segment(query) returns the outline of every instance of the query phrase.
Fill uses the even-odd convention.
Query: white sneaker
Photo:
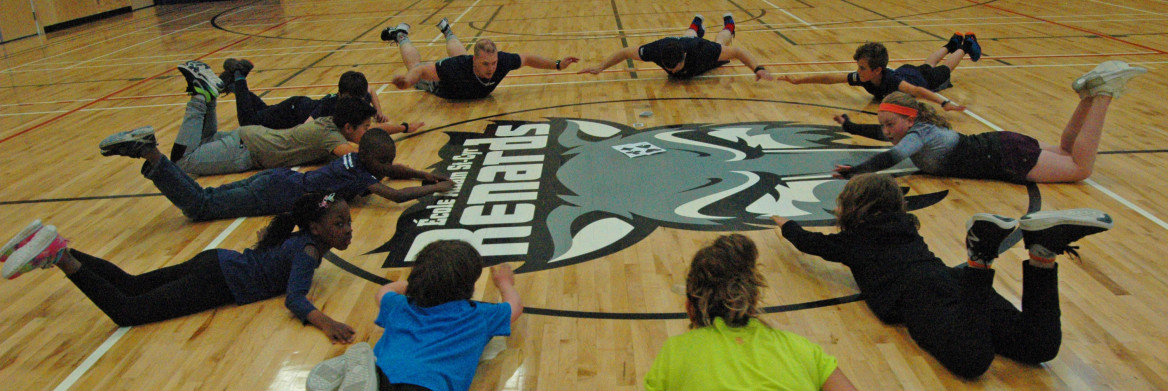
[[[347,391],[378,391],[378,378],[374,353],[368,343],[364,342],[360,342],[348,348],[343,356],[344,358],[344,378],[340,385],[340,390]]]
[[[309,391],[334,391],[338,389],[344,379],[345,371],[345,356],[341,355],[325,361],[317,365],[310,371],[306,380],[306,389]]]
[[[2,247],[0,247],[0,262],[5,262],[14,251],[28,243],[32,238],[43,226],[42,221],[38,219],[32,222],[19,232]]]
[[[1101,63],[1091,71],[1076,79],[1072,84],[1072,88],[1083,98],[1090,96],[1105,95],[1116,99],[1124,92],[1127,81],[1139,75],[1146,73],[1147,69],[1139,67],[1133,67],[1122,61],[1112,60]]]

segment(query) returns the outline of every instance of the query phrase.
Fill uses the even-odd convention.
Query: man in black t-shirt
[[[398,43],[403,60],[408,70],[405,74],[398,74],[393,77],[393,83],[400,89],[405,89],[411,86],[447,99],[477,99],[487,97],[510,71],[526,66],[542,69],[562,70],[579,60],[575,57],[566,57],[560,60],[552,60],[536,55],[511,53],[499,51],[492,40],[482,39],[475,43],[473,56],[468,54],[464,46],[453,33],[445,17],[437,25],[447,40],[447,52],[450,57],[434,62],[422,62],[418,51],[409,40],[410,26],[405,23],[383,30],[381,40]]]
[[[735,35],[735,25],[732,17],[728,12],[724,17],[724,28],[712,42],[703,38],[705,30],[702,26],[703,17],[697,14],[682,37],[672,37],[661,39],[639,47],[625,48],[608,57],[602,64],[582,70],[578,73],[599,74],[604,70],[626,60],[632,60],[652,62],[661,67],[673,79],[689,79],[727,63],[732,59],[737,59],[753,70],[757,80],[774,80],[765,68],[759,65],[750,53],[740,48],[729,47]]]

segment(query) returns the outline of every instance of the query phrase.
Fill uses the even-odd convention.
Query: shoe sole
[[[28,240],[43,227],[42,221],[38,219],[32,222],[19,232],[2,247],[0,247],[0,262],[5,262],[16,249],[17,246]]]
[[[1019,225],[1018,220],[1012,218],[991,214],[983,213],[979,213],[972,216],[968,222],[967,220],[966,228],[967,232],[976,222],[987,222],[995,225],[999,228],[1005,230],[1011,230],[1016,229]]]
[[[55,226],[50,225],[42,228],[36,234],[26,245],[21,247],[14,252],[0,270],[0,275],[8,279],[13,279],[23,274],[23,269],[34,260],[57,239],[58,235],[57,230]]]
[[[193,61],[178,65],[178,68],[188,80],[199,80],[206,84],[215,90],[216,94],[225,88],[224,82],[216,75],[211,67],[205,63]]]
[[[1036,212],[1023,217],[1020,221],[1020,228],[1024,231],[1036,231],[1045,229],[1060,225],[1071,225],[1100,228],[1105,230],[1113,228],[1113,219],[1107,214],[1098,210],[1086,208],[1055,211]]]
[[[1119,61],[1110,61],[1104,63],[1075,80],[1072,84],[1072,89],[1077,92],[1081,92],[1100,87],[1109,81],[1124,77],[1131,78],[1147,72],[1145,68],[1131,66]],[[1104,65],[1115,65],[1115,67],[1107,66]]]
[[[345,390],[358,389],[353,387],[355,383],[364,385],[363,389],[370,390],[377,390],[376,362],[371,347],[366,342],[360,342],[347,349],[344,355],[345,361],[344,379],[340,387]]]
[[[337,390],[344,378],[345,372],[345,356],[341,355],[325,361],[314,367],[309,373],[306,380],[306,389],[309,391],[328,391]]]
[[[150,125],[134,129],[128,132],[119,133],[106,138],[98,145],[104,155],[113,146],[129,142],[135,142],[139,141],[144,142],[153,142],[152,137],[154,136],[155,132],[154,128]]]

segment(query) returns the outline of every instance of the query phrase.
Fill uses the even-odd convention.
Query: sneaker
[[[448,21],[448,18],[442,18],[436,25],[437,27],[444,35],[447,34],[450,27],[450,25]]]
[[[689,29],[694,30],[699,38],[704,37],[705,31],[703,25],[704,17],[698,13],[694,18],[689,27]]]
[[[979,44],[974,33],[970,32],[965,33],[962,45],[962,49],[969,55],[972,61],[977,62],[981,57],[982,53],[982,49]]]
[[[378,377],[376,373],[376,364],[374,355],[371,347],[365,342],[360,342],[348,348],[343,356],[344,358],[344,374],[340,389],[347,391],[374,391],[378,390]]]
[[[54,266],[68,248],[66,240],[59,235],[55,226],[50,225],[42,228],[23,246],[14,251],[0,271],[4,278],[14,279],[27,272],[40,268],[48,268]]]
[[[967,232],[966,246],[969,260],[988,266],[992,263],[1000,253],[1001,243],[1011,234],[1018,229],[1019,224],[1016,219],[987,213],[979,213],[972,216],[966,224]]]
[[[1139,75],[1146,73],[1147,69],[1139,67],[1133,67],[1122,61],[1113,60],[1100,63],[1096,68],[1073,81],[1072,88],[1082,98],[1099,95],[1105,95],[1116,98],[1124,91],[1127,81]]]
[[[105,138],[99,145],[102,156],[111,156],[115,155],[124,156],[135,158],[142,158],[151,148],[155,148],[157,144],[152,126],[146,126],[135,129],[116,133]]]
[[[723,15],[724,25],[724,29],[731,31],[732,36],[736,34],[735,23],[731,14],[727,13]]]
[[[963,34],[959,32],[955,32],[953,36],[949,39],[948,43],[944,46],[949,53],[952,53],[959,49],[963,49],[964,38]]]
[[[401,23],[396,26],[392,27],[388,27],[382,31],[381,36],[381,40],[389,42],[398,42],[402,36],[408,36],[410,29],[410,25],[406,23]]]
[[[344,379],[345,371],[345,356],[341,355],[317,364],[309,373],[306,380],[306,389],[309,391],[333,391],[338,389]]]
[[[210,66],[202,62],[193,60],[176,66],[183,75],[186,80],[188,85],[186,91],[191,94],[200,94],[204,96],[208,102],[213,101],[225,87],[224,82],[213,71]]]
[[[234,80],[234,73],[238,71],[242,76],[246,77],[255,66],[248,60],[230,58],[225,60],[223,65],[224,73],[228,75],[230,79]],[[226,78],[221,78],[222,79],[228,79]]]
[[[1020,226],[1023,233],[1023,240],[1027,249],[1032,253],[1042,258],[1053,259],[1059,254],[1070,252],[1077,255],[1070,244],[1086,236],[1111,229],[1113,225],[1112,217],[1101,211],[1086,208],[1056,211],[1036,212],[1023,216],[1020,220]]]
[[[41,220],[37,219],[32,222],[19,232],[2,247],[0,247],[0,262],[5,262],[14,251],[28,243],[35,234],[37,232],[43,227]]]

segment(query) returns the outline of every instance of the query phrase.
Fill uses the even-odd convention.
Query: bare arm
[[[392,179],[417,179],[433,181],[445,181],[450,179],[446,177],[427,172],[418,170],[399,164],[394,164],[389,177]]]
[[[415,122],[399,124],[394,124],[386,122],[372,125],[371,127],[381,129],[385,131],[389,134],[406,133],[418,130],[425,126],[425,122]]]
[[[504,263],[491,268],[491,276],[495,285],[500,292],[502,299],[510,305],[511,309],[511,322],[517,321],[523,311],[523,307],[520,296],[514,286],[514,276],[510,265]]]
[[[858,390],[850,381],[837,367],[827,379],[821,388],[824,391],[853,391]]]
[[[404,75],[395,75],[392,80],[395,86],[400,89],[406,89],[411,87],[421,80],[435,81],[439,80],[437,73],[435,63],[427,63],[415,67],[409,71]]]
[[[315,326],[323,331],[332,343],[341,343],[345,344],[353,342],[355,331],[348,325],[333,319],[318,309],[311,312],[307,315],[307,320]]]
[[[726,61],[732,58],[739,60],[755,73],[756,77],[756,81],[763,80],[771,81],[775,79],[766,69],[760,69],[758,62],[755,59],[749,52],[740,48],[723,46],[719,61]]]
[[[357,152],[359,147],[350,142],[346,142],[336,147],[332,150],[332,154],[336,156],[343,156],[350,153]]]
[[[599,74],[600,72],[628,59],[643,61],[639,54],[639,47],[628,47],[620,50],[608,57],[602,64],[582,70],[579,73]]]
[[[926,88],[914,85],[903,80],[898,86],[898,91],[910,94],[919,99],[926,100],[941,105],[944,110],[951,111],[964,111],[967,107],[946,100],[937,94],[931,91]]]
[[[406,289],[408,286],[408,282],[404,280],[392,282],[381,287],[376,297],[377,302],[380,303],[384,295],[389,292],[393,292],[401,295],[405,295]]]
[[[559,60],[552,60],[536,55],[526,54],[520,53],[521,65],[540,69],[559,70],[565,69],[572,64],[578,62],[580,58],[569,56]]]
[[[371,100],[371,105],[375,108],[376,112],[374,118],[376,123],[383,123],[388,121],[388,117],[383,114],[382,107],[377,94],[370,86],[367,92],[368,92],[370,96]]]
[[[843,74],[824,74],[816,75],[800,78],[787,75],[777,76],[775,80],[788,82],[792,84],[832,84],[847,83],[847,73]]]

